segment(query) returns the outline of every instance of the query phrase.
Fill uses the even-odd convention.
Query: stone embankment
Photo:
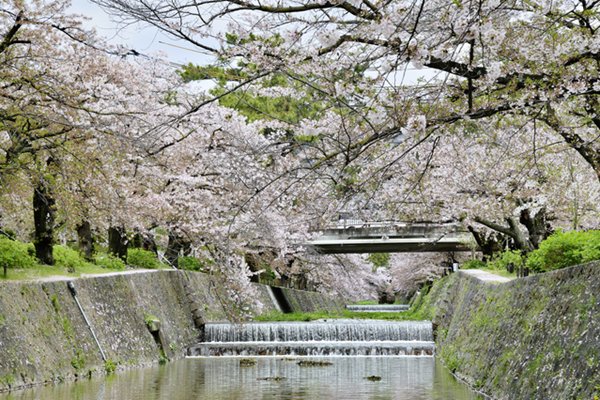
[[[460,271],[436,283],[422,304],[424,313],[430,317],[436,328],[437,355],[453,373],[477,389],[497,399],[600,399],[600,268],[597,262],[515,280],[505,283],[492,283]]]
[[[91,375],[115,369],[131,368],[158,362],[162,359],[176,359],[184,357],[187,348],[197,343],[200,333],[199,327],[202,322],[225,321],[227,316],[223,304],[226,294],[222,285],[205,274],[170,270],[104,275],[72,280],[78,300],[98,340],[97,344],[65,280],[46,282],[5,282],[0,284],[0,391]],[[255,284],[266,311],[281,309],[277,301],[286,300],[287,310],[305,312],[331,310],[341,311],[344,307],[342,303],[319,294],[288,289],[280,289],[276,298],[267,286]],[[102,357],[98,344],[104,353],[106,360]]]

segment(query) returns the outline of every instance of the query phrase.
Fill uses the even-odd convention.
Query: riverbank
[[[94,276],[76,279],[24,282],[13,281],[0,283],[0,390],[8,390],[109,372],[116,369],[126,369],[184,357],[187,348],[197,343],[200,334],[199,321],[213,322],[226,320],[226,313],[221,300],[226,298],[223,285],[206,274],[176,270],[148,270]],[[254,284],[267,313],[286,307],[293,312],[342,311],[344,303],[320,294],[289,289],[272,289],[264,285]],[[72,283],[85,318],[66,283]],[[90,326],[97,337],[96,344]]]
[[[461,271],[436,283],[421,303],[421,313],[430,318],[436,328],[437,356],[453,373],[475,388],[498,399],[600,399],[600,301],[598,297],[600,290],[600,270],[598,262],[587,264],[501,283],[490,283]]]

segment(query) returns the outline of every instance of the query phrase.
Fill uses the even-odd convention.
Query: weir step
[[[435,351],[435,344],[431,342],[406,341],[369,342],[343,341],[321,342],[316,343],[300,342],[249,342],[201,343],[188,349],[188,356],[208,357],[215,356],[273,356],[284,355],[309,356],[433,356]]]
[[[425,321],[333,320],[328,321],[298,322],[269,322],[249,323],[238,327],[228,323],[214,323],[206,324],[205,331],[205,342],[269,341],[277,341],[281,342],[288,341],[433,341],[432,327],[431,322]]]
[[[261,356],[294,355],[318,356],[329,355],[352,356],[432,356],[436,352],[431,321],[335,320],[320,320],[311,322],[258,322],[241,325],[234,325],[227,323],[210,323],[205,325],[205,341],[188,349],[188,356],[210,357],[215,356]]]
[[[402,312],[406,311],[411,307],[408,305],[346,305],[346,309],[350,311],[361,312]]]

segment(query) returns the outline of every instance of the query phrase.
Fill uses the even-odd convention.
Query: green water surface
[[[99,400],[118,399],[167,399],[171,400],[204,399],[224,400],[237,399],[243,400],[266,399],[351,399],[446,400],[461,400],[482,399],[477,394],[459,382],[433,357],[308,357],[304,358],[278,357],[256,357],[256,366],[240,366],[240,358],[188,358],[161,366],[154,366],[56,384],[2,394],[0,400],[61,399]],[[331,361],[333,365],[307,367],[296,364],[302,359]],[[371,381],[364,378],[372,376],[382,377],[380,381]],[[280,379],[263,380],[276,377]]]

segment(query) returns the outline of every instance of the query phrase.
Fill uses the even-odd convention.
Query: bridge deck
[[[443,238],[435,242],[430,239],[424,238],[406,238],[392,239],[394,238],[383,241],[380,239],[356,239],[334,240],[315,240],[309,243],[311,245],[317,248],[322,254],[359,253],[377,253],[384,252],[388,253],[399,252],[436,252],[459,251],[471,251],[471,248],[467,246],[464,242],[454,238]]]
[[[324,254],[354,253],[433,252],[461,251],[472,251],[468,243],[471,235],[462,231],[456,226],[404,226],[344,228],[330,228],[322,231],[322,236],[308,243]]]

